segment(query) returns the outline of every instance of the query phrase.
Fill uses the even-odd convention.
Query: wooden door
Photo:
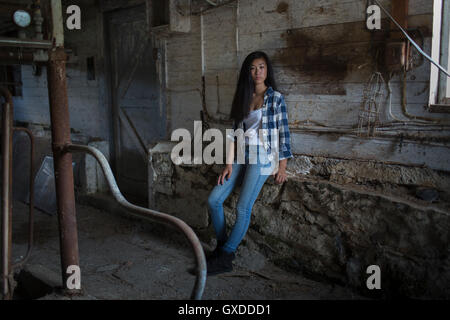
[[[126,196],[146,201],[148,185],[147,164],[147,149],[166,137],[166,110],[160,98],[161,93],[159,79],[157,73],[154,52],[146,21],[146,11],[145,5],[135,7],[122,9],[109,13],[106,18],[108,31],[109,52],[111,83],[111,96],[114,126],[115,172],[119,187]]]

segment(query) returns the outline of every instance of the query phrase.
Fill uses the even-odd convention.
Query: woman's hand
[[[279,166],[278,171],[274,173],[275,177],[275,182],[276,184],[280,184],[284,183],[287,179],[286,169],[287,163],[287,159],[284,159],[279,162]]]
[[[222,173],[219,177],[217,185],[222,184],[222,186],[225,178],[228,180],[231,176],[232,172],[232,164],[227,164],[225,169],[224,169]]]
[[[281,168],[280,168],[276,174],[275,175],[275,183],[277,184],[281,184],[285,182],[287,178],[286,170]]]

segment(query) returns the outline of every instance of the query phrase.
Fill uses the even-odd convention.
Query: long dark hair
[[[265,81],[265,86],[274,88],[272,90],[277,90],[274,78],[273,68],[271,62],[266,53],[260,51],[256,51],[249,54],[244,61],[241,68],[236,90],[235,93],[232,104],[232,108],[230,116],[230,120],[234,120],[235,124],[237,124],[245,118],[245,116],[249,114],[250,110],[250,106],[255,88],[251,73],[251,68],[252,62],[256,59],[262,58],[265,60],[267,67],[267,77]]]

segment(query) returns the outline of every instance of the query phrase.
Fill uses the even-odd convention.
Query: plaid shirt
[[[293,157],[290,145],[290,134],[288,124],[288,116],[286,104],[283,96],[279,91],[274,91],[272,87],[269,87],[266,91],[264,97],[264,103],[262,109],[262,121],[261,125],[262,143],[270,161],[278,157],[279,161]],[[242,120],[239,124],[233,123],[233,131],[240,129],[244,130],[244,125]],[[227,139],[237,141],[237,136],[227,135]],[[278,149],[278,154],[275,153]]]

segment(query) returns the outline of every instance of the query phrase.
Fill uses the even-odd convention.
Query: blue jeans
[[[240,243],[244,237],[249,227],[252,208],[257,198],[262,187],[270,174],[268,170],[261,170],[261,168],[270,168],[271,164],[266,158],[263,162],[261,156],[253,161],[249,162],[249,148],[245,147],[245,163],[243,164],[234,161],[232,165],[232,173],[228,180],[224,179],[223,185],[216,185],[208,197],[208,209],[216,235],[218,243],[224,244],[222,249],[227,252],[235,252]],[[230,233],[227,237],[225,216],[224,215],[223,204],[226,199],[232,192],[236,185],[241,185],[241,190],[236,207],[236,222]],[[264,149],[258,146],[257,152]],[[264,152],[260,153],[265,157]]]

